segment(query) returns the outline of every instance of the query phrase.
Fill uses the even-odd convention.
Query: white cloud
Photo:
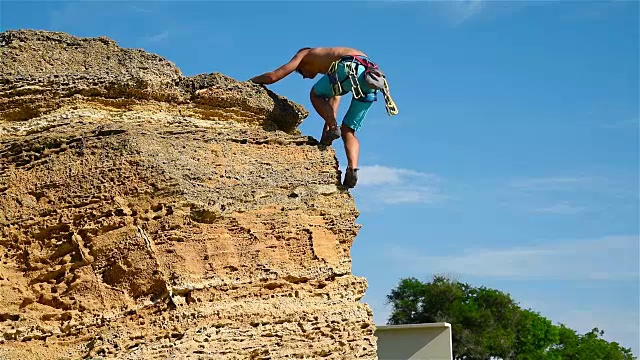
[[[378,203],[390,205],[413,203],[435,203],[443,200],[447,198],[441,191],[439,186],[441,182],[440,178],[433,174],[424,173],[408,169],[392,168],[379,165],[362,166],[358,173],[358,184],[356,188],[363,195],[358,198],[363,201],[362,209],[368,209],[377,208],[373,204]]]
[[[549,206],[536,209],[535,208],[535,212],[555,214],[562,215],[572,215],[580,213],[587,209],[584,207],[574,205],[567,202],[563,202],[559,203]]]
[[[594,179],[589,177],[573,176],[567,177],[538,177],[526,178],[515,180],[510,185],[521,190],[534,191],[567,190],[579,186],[583,186],[592,183]]]
[[[451,0],[449,1],[432,2],[435,8],[443,17],[447,22],[454,26],[457,26],[471,19],[480,15],[487,6],[487,0]]]
[[[167,30],[165,30],[159,33],[148,37],[147,40],[150,42],[160,42],[165,40],[168,39],[169,35],[169,31]]]
[[[424,186],[409,186],[411,187],[398,188],[386,190],[379,192],[379,197],[383,203],[388,204],[415,203],[434,203],[445,198],[439,194],[435,188]]]
[[[484,277],[506,278],[513,279],[532,278],[575,280],[639,279],[638,269],[639,239],[637,235],[627,236],[609,236],[593,240],[585,240],[555,241],[533,246],[486,249],[482,248],[477,249],[469,248],[459,254],[442,256],[432,255],[421,255],[413,249],[392,248],[391,254],[397,262],[418,271],[429,273],[448,273]]]
[[[607,174],[591,175],[573,174],[556,176],[528,177],[515,178],[506,182],[506,186],[501,189],[498,195],[502,197],[500,203],[504,206],[509,207],[519,212],[562,215],[581,215],[587,212],[592,214],[615,209],[619,212],[624,209],[637,212],[637,201],[638,197],[637,182],[637,174],[619,174]]]
[[[606,123],[601,126],[602,128],[611,129],[637,129],[640,125],[640,118],[636,117],[631,119],[625,120],[621,120],[616,122]]]
[[[129,8],[134,12],[139,13],[146,13],[144,14],[152,13],[153,11],[153,10],[131,3],[133,4],[129,4]]]
[[[609,0],[605,1],[583,2],[575,2],[580,5],[574,7],[574,11],[568,14],[563,14],[562,19],[569,21],[588,21],[607,18],[612,15],[613,11],[617,10],[635,3],[634,1],[620,0]]]
[[[454,18],[453,20],[455,24],[460,24],[477,15],[481,12],[486,3],[482,0],[458,0],[456,1],[448,2],[451,4]]]
[[[362,186],[373,185],[394,184],[398,184],[407,181],[411,178],[421,178],[433,181],[438,181],[439,179],[436,175],[418,172],[413,170],[393,168],[377,165],[372,166],[362,166],[358,172],[358,184]]]
[[[601,193],[602,185],[602,180],[598,180],[592,177],[580,176],[552,176],[550,177],[537,177],[521,178],[513,180],[509,183],[509,188],[515,190],[515,193],[509,192],[508,194],[512,199],[506,202],[509,206],[519,208],[529,212],[542,214],[563,215],[577,215],[593,208],[594,204],[580,206],[575,203],[593,202],[594,196],[587,196]]]
[[[60,30],[64,31],[68,26],[72,24],[76,24],[80,21],[85,21],[90,14],[86,10],[86,4],[75,3],[71,2],[62,6],[57,9],[50,12],[49,15],[50,19],[50,23],[49,27],[54,30]]]

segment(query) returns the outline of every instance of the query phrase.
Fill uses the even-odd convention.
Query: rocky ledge
[[[322,149],[314,138],[302,136],[296,128],[309,113],[302,107],[260,86],[215,73],[185,78],[173,63],[142,50],[124,49],[108,38],[80,38],[57,32],[22,30],[0,33],[0,315],[0,358],[37,359],[119,358],[124,359],[275,359],[282,358],[373,359],[377,358],[371,309],[360,301],[367,287],[366,279],[352,275],[350,249],[358,231],[357,210],[350,192],[340,187],[337,161],[332,148]]]

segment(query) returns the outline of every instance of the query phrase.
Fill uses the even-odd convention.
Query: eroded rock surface
[[[162,57],[137,49],[125,49],[118,47],[115,41],[104,37],[94,38],[78,38],[61,32],[29,31],[7,31],[0,34],[0,116],[7,121],[22,121],[30,119],[77,100],[79,96],[121,107],[133,105],[140,100],[154,100],[184,105],[179,109],[195,111],[202,118],[221,120],[233,119],[261,125],[267,129],[278,129],[291,134],[308,114],[304,108],[260,86],[246,82],[239,82],[220,73],[203,74],[192,77],[184,77],[175,65]]]
[[[142,50],[124,49],[108,38],[80,39],[67,34],[38,31],[12,31],[0,33],[0,343],[0,359],[68,359],[93,358],[146,359],[273,359],[286,358],[375,359],[375,336],[370,307],[357,301],[366,293],[366,279],[351,275],[350,248],[359,228],[355,221],[358,215],[352,196],[340,186],[335,154],[295,129],[308,114],[304,108],[259,86],[216,74],[184,77],[171,62]]]

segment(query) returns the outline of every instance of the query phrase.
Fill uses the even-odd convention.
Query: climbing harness
[[[346,94],[343,88],[343,84],[346,80],[350,81],[353,94],[355,100],[366,97],[362,90],[358,81],[358,67],[363,65],[365,69],[363,78],[368,87],[374,90],[374,98],[375,100],[377,91],[381,91],[384,97],[386,110],[389,116],[398,115],[398,109],[390,94],[390,90],[384,73],[379,69],[378,65],[374,63],[365,57],[358,55],[353,56],[347,55],[336,61],[331,64],[327,73],[331,84],[334,96],[340,96]],[[340,80],[337,70],[340,63],[344,65],[347,75],[344,79]],[[359,100],[363,102],[368,100]]]

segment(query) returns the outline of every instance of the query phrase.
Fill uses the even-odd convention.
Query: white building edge
[[[379,360],[453,360],[451,324],[443,322],[441,323],[431,323],[396,325],[382,325],[376,326],[375,336],[377,337],[377,354]]]

